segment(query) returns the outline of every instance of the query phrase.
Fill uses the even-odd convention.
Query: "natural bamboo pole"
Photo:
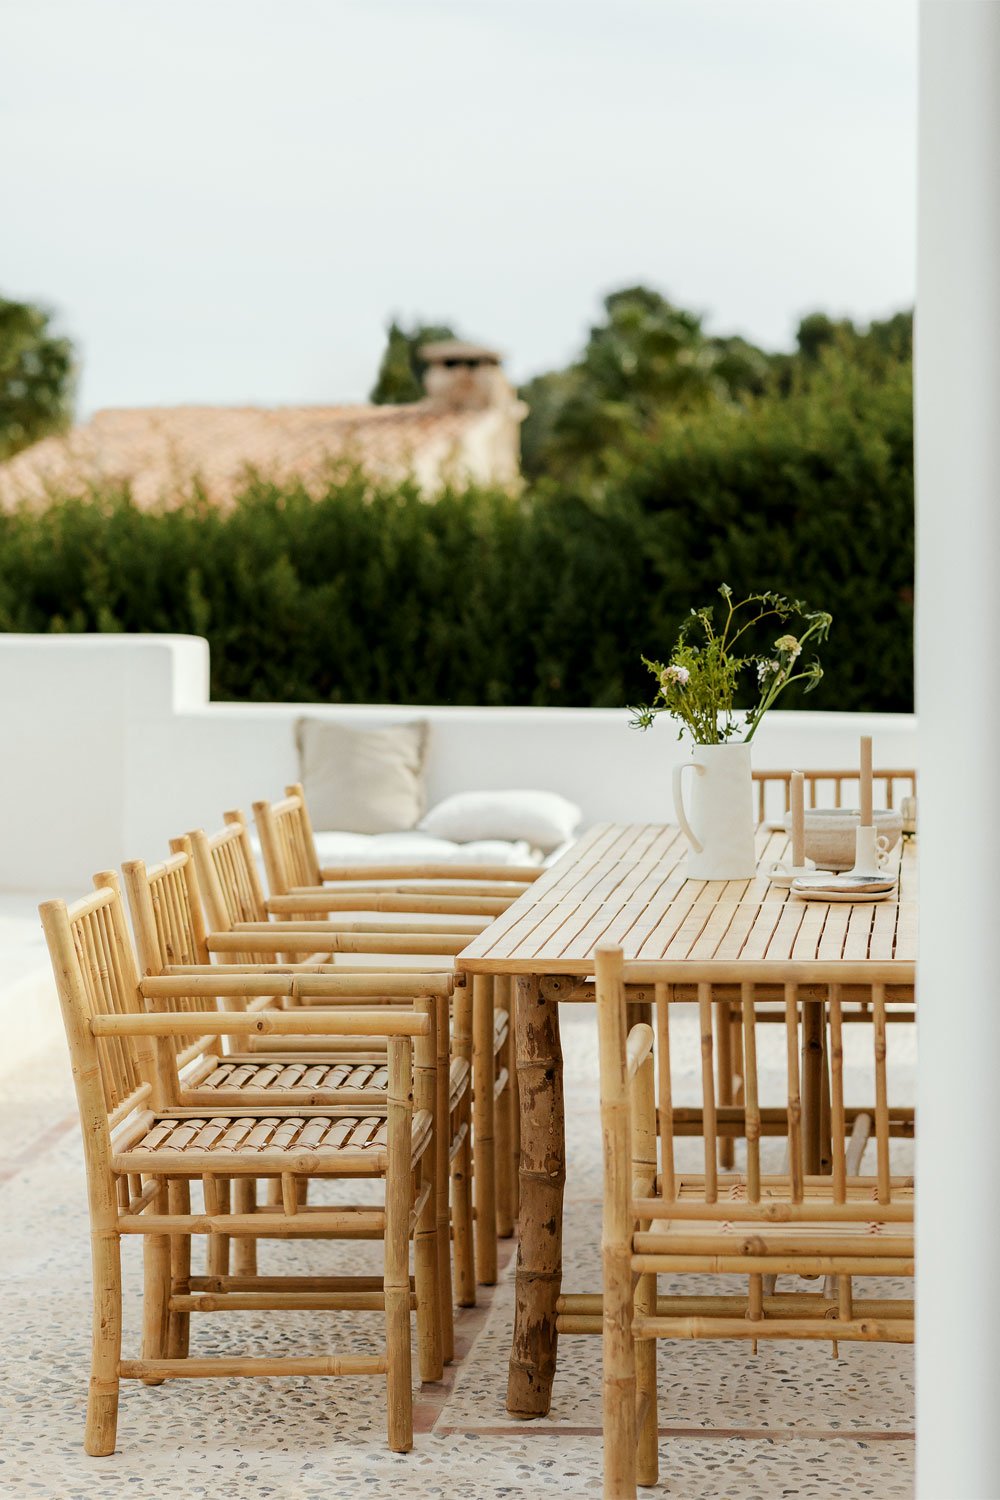
[[[494,1013],[506,1013],[508,1022],[501,1050],[496,1060],[506,1077],[503,1085],[496,1097],[494,1111],[496,1207],[496,1233],[501,1239],[513,1236],[515,1220],[513,1187],[516,1169],[512,1153],[514,1084],[512,1079],[516,1073],[515,1042],[515,1029],[512,1011],[512,989],[510,976],[496,976],[493,982]]]
[[[414,1264],[417,1295],[417,1327],[420,1377],[422,1381],[438,1381],[443,1373],[443,1345],[452,1342],[452,1306],[449,1299],[446,1303],[439,1283],[437,1147],[434,1140],[420,1158],[418,1176],[421,1188],[425,1190],[414,1231]],[[437,1029],[434,999],[424,998],[417,1001],[418,1012],[428,1021],[428,1032],[416,1040],[413,1058],[413,1106],[415,1110],[428,1112],[433,1120],[437,1107]],[[436,1121],[438,1132],[446,1129],[445,1120]]]
[[[171,1240],[165,1235],[149,1235],[144,1238],[143,1246],[144,1258],[143,1321],[142,1353],[145,1360],[154,1360],[166,1357],[168,1353],[168,1307],[171,1285]],[[165,1180],[156,1181],[155,1211],[162,1214],[167,1211],[168,1199]]]
[[[635,1496],[636,1468],[636,1367],[633,1340],[633,1296],[631,1260],[632,1223],[631,1203],[633,1166],[630,1138],[631,1123],[626,1065],[625,1008],[620,949],[598,948],[595,958],[601,1089],[601,1115],[604,1156],[602,1237],[603,1298],[603,1369],[602,1402],[604,1438],[604,1496],[614,1500]],[[648,1381],[648,1364],[643,1373]]]
[[[467,1080],[460,1115],[465,1133],[453,1165],[453,1200],[455,1204],[455,1270],[457,1299],[460,1306],[474,1306],[476,1301],[475,1249],[472,1207],[473,1160],[471,1136],[472,1120],[471,1079],[472,1057],[472,983],[461,983],[455,989],[453,1043],[454,1057],[466,1069]]]
[[[394,1038],[389,1041],[388,1145],[389,1151],[385,1196],[384,1283],[386,1342],[387,1408],[388,1444],[393,1451],[408,1452],[413,1443],[410,1336],[409,1226],[412,1163],[411,1158],[412,1080],[411,1045],[407,1039]]]
[[[711,985],[698,984],[698,993],[701,1057],[705,1192],[706,1201],[713,1202],[717,1196],[717,1142],[715,1085],[713,1067],[713,1026]]]
[[[716,1001],[714,1008],[715,1016],[715,1043],[717,1082],[716,1087],[716,1099],[720,1107],[731,1106],[734,1098],[733,1081],[732,1030],[730,1023],[730,1006],[728,1001]],[[719,1168],[731,1171],[735,1159],[733,1139],[729,1137],[723,1137],[719,1140],[718,1155]]]
[[[477,1281],[484,1285],[494,1285],[497,1277],[497,1249],[494,1106],[494,1015],[492,978],[477,974],[473,979],[472,1023],[473,1027],[473,1109],[474,1195],[477,1227],[476,1250]]]
[[[632,1080],[630,1092],[631,1179],[633,1186],[629,1194],[628,1209],[631,1228],[632,1209],[631,1199],[638,1182],[645,1193],[655,1186],[657,1165],[656,1142],[656,1108],[652,1046],[653,1034],[649,1026],[639,1026],[629,1035],[627,1051],[628,1070]],[[639,1340],[634,1347],[635,1378],[637,1405],[635,1474],[638,1485],[654,1485],[658,1481],[656,1347],[654,1340]],[[634,1309],[637,1316],[656,1314],[657,1284],[655,1273],[638,1278],[634,1294]],[[639,1229],[649,1228],[645,1221],[637,1220]]]
[[[377,1375],[386,1374],[386,1361],[383,1357],[361,1355],[274,1358],[262,1357],[189,1358],[177,1361],[122,1361],[120,1367],[121,1378],[151,1379],[153,1384],[166,1379],[199,1379],[209,1377],[279,1377]]]
[[[507,1408],[512,1415],[523,1417],[544,1415],[549,1409],[556,1350],[555,1305],[561,1283],[562,1205],[565,1177],[564,1120],[561,1053],[557,1003],[541,996],[537,979],[519,976],[515,982],[516,1044],[521,1103],[520,1234],[515,1292],[516,1327],[508,1377]]]

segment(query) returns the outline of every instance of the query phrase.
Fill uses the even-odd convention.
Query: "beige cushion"
[[[294,725],[302,780],[314,829],[374,834],[414,828],[425,810],[423,768],[428,732],[426,720],[373,728],[357,728],[323,719],[301,718]]]

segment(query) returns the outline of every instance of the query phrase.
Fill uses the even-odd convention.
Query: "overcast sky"
[[[820,307],[866,320],[912,303],[914,280],[916,14],[910,0],[128,0],[4,0],[0,113],[0,294],[44,300],[82,350],[81,406],[363,400],[373,378],[388,317],[440,319],[501,348],[516,379],[567,361],[580,347],[605,291],[641,280],[707,315],[713,331],[738,331],[773,348],[789,345],[800,313]]]

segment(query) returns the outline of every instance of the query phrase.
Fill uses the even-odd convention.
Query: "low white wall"
[[[93,872],[131,857],[161,858],[171,835],[199,826],[218,826],[223,810],[277,795],[298,774],[292,724],[303,713],[359,723],[385,723],[425,717],[431,725],[426,772],[429,806],[458,790],[534,787],[558,790],[581,805],[585,824],[605,819],[657,821],[670,819],[670,769],[687,752],[665,719],[645,734],[630,728],[626,710],[214,704],[208,698],[208,645],[196,636],[0,635],[0,888],[40,890],[85,886]],[[916,725],[913,716],[775,712],[767,717],[753,744],[756,767],[832,767],[856,765],[858,735],[874,734],[876,764],[904,767],[916,765]]]

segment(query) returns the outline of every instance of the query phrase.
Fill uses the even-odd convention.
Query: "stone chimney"
[[[502,371],[500,356],[496,351],[457,340],[448,340],[422,346],[419,353],[426,366],[424,381],[427,400],[442,408],[471,411],[510,406],[517,403],[516,393]]]

